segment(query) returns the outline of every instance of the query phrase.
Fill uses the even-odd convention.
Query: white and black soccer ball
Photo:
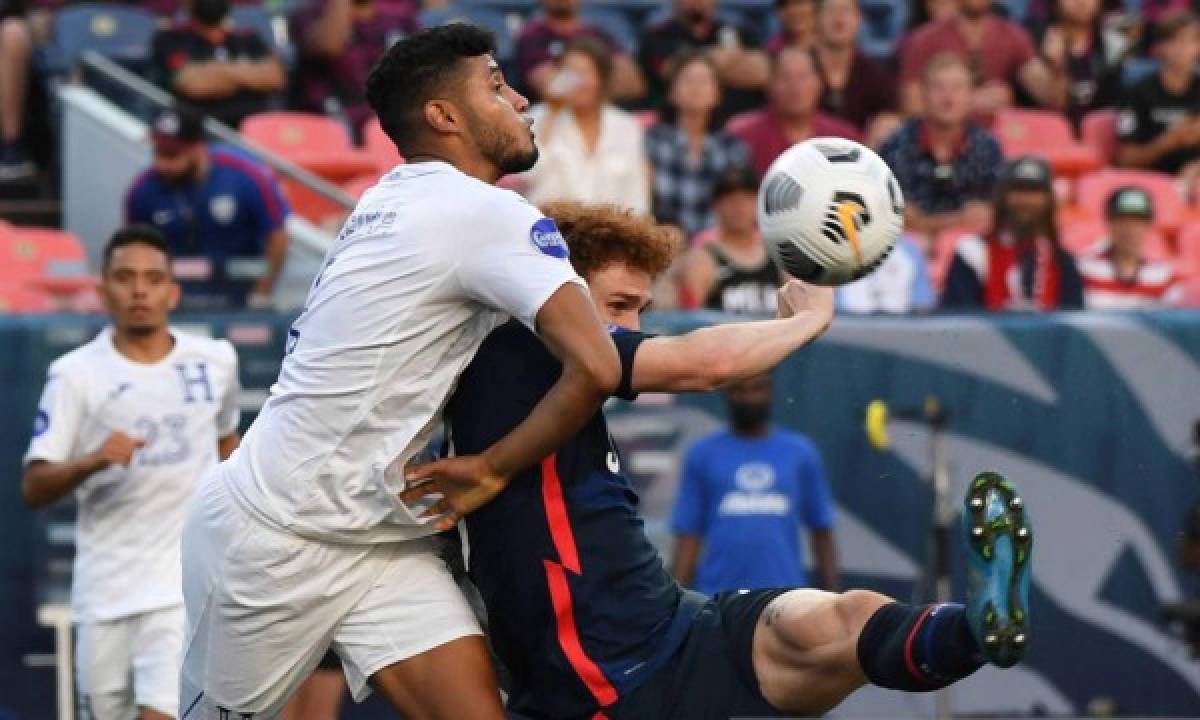
[[[774,260],[789,274],[806,282],[823,285],[841,285],[865,276],[879,266],[892,250],[903,229],[904,200],[899,185],[887,164],[872,150],[856,142],[840,138],[814,138],[794,145],[775,160],[762,180],[758,198],[758,217],[761,234]]]

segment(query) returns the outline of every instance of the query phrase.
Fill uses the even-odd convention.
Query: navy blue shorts
[[[771,589],[719,593],[705,604],[685,642],[667,665],[638,688],[604,711],[605,716],[613,720],[726,720],[732,717],[787,717],[770,705],[761,694],[753,667],[753,638],[759,617],[769,602],[790,589]]]

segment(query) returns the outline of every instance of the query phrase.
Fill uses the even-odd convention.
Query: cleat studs
[[[1029,531],[1027,527],[1021,527],[1016,531],[1017,536],[1022,539],[1028,537]]]
[[[984,504],[983,499],[975,495],[970,501],[970,507],[977,509],[982,508]]]
[[[1012,638],[1012,642],[1017,645],[1023,645],[1026,640],[1026,636],[1022,633],[1018,633]]]
[[[1014,509],[1020,509],[1023,505],[1023,500],[1019,497],[1013,497],[1010,502],[1010,507]]]
[[[984,528],[981,526],[974,526],[971,531],[973,536],[977,537],[981,537],[984,532]]]
[[[996,634],[992,633],[985,636],[984,639],[984,643],[989,646],[997,644],[999,638]]]

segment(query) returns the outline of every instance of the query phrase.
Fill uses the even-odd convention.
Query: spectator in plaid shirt
[[[714,116],[720,101],[720,86],[716,66],[706,54],[700,51],[686,51],[676,58],[669,77],[668,106],[664,120],[649,129],[646,136],[647,156],[653,171],[653,212],[659,222],[676,225],[689,237],[715,223],[712,206],[713,187],[717,177],[728,168],[749,165],[749,150],[740,140],[713,126]]]

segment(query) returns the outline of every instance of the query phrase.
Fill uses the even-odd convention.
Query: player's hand
[[[114,431],[106,439],[98,452],[99,457],[106,467],[114,464],[128,466],[132,460],[133,453],[145,445],[145,440],[132,438],[119,431]]]
[[[483,456],[465,456],[440,459],[427,464],[410,466],[406,472],[407,487],[400,495],[401,501],[410,505],[422,498],[434,495],[442,495],[440,499],[421,514],[421,518],[441,517],[436,524],[439,530],[448,530],[466,515],[485,504],[501,492],[508,485],[508,478],[502,476],[495,471]]]
[[[794,278],[789,278],[778,291],[777,306],[778,318],[788,318],[803,314],[823,319],[826,327],[832,320],[834,312],[834,292],[832,288],[807,284]]]

